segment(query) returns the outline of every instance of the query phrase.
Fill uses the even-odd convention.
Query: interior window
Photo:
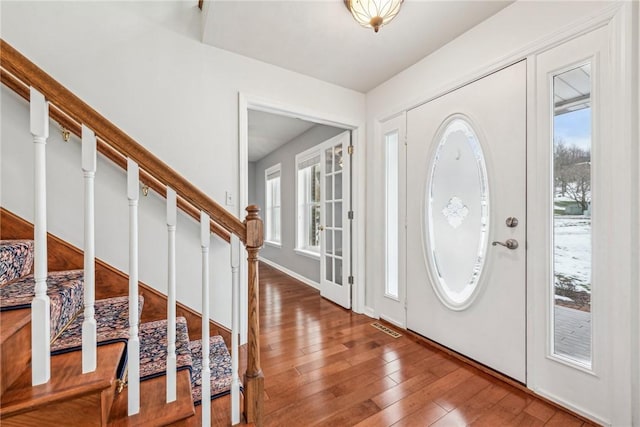
[[[298,206],[297,229],[297,243],[296,248],[300,250],[316,253],[320,252],[320,153],[314,153],[301,159],[297,159],[297,202]]]
[[[281,165],[278,164],[265,171],[265,180],[266,186],[265,190],[266,206],[266,221],[265,240],[270,243],[277,244],[281,244]]]

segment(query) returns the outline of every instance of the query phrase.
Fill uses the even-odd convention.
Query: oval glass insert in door
[[[445,120],[438,131],[434,142],[437,146],[430,162],[426,194],[425,225],[425,241],[426,255],[434,290],[443,304],[453,310],[463,310],[471,305],[476,294],[486,257],[489,227],[489,192],[486,166],[483,151],[477,135],[469,119],[461,115],[455,115]]]

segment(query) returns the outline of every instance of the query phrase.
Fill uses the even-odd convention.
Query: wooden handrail
[[[75,136],[81,139],[81,125],[68,116],[54,105],[51,105],[49,109],[50,117]],[[27,101],[29,101],[29,87],[3,69],[0,69],[0,78],[2,83]],[[97,148],[100,153],[122,169],[126,170],[126,157],[121,155],[102,139],[98,138]],[[140,181],[162,197],[166,197],[166,186],[156,179],[144,169],[140,169]],[[178,207],[198,222],[200,219],[200,210],[181,197],[178,197]],[[214,220],[210,220],[210,226],[211,232],[215,234],[227,242],[230,242],[230,233],[219,225]]]
[[[39,91],[61,115],[67,116],[67,120],[61,117],[55,118],[64,121],[66,126],[78,136],[79,122],[93,130],[98,138],[112,149],[113,160],[122,167],[122,160],[117,158],[116,154],[122,158],[130,158],[146,171],[147,185],[163,196],[165,192],[163,183],[169,183],[182,200],[181,209],[185,206],[185,201],[192,206],[184,210],[190,214],[200,210],[207,212],[213,221],[223,229],[238,236],[242,242],[246,242],[246,228],[243,222],[238,219],[133,139],[21,54],[2,39],[0,39],[0,64],[3,69],[2,78],[4,83],[6,74],[10,74],[18,81]]]

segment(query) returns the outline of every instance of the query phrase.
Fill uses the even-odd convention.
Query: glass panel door
[[[349,233],[347,213],[349,202],[348,197],[350,193],[349,159],[347,154],[349,143],[349,132],[345,132],[327,141],[321,145],[321,202],[321,295],[347,308],[351,308],[351,289],[348,285],[349,265]]]

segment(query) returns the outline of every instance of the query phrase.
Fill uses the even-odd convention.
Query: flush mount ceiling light
[[[346,6],[353,16],[356,21],[363,26],[369,28],[373,28],[376,33],[378,32],[380,27],[391,21],[398,13],[403,0],[343,0]]]

